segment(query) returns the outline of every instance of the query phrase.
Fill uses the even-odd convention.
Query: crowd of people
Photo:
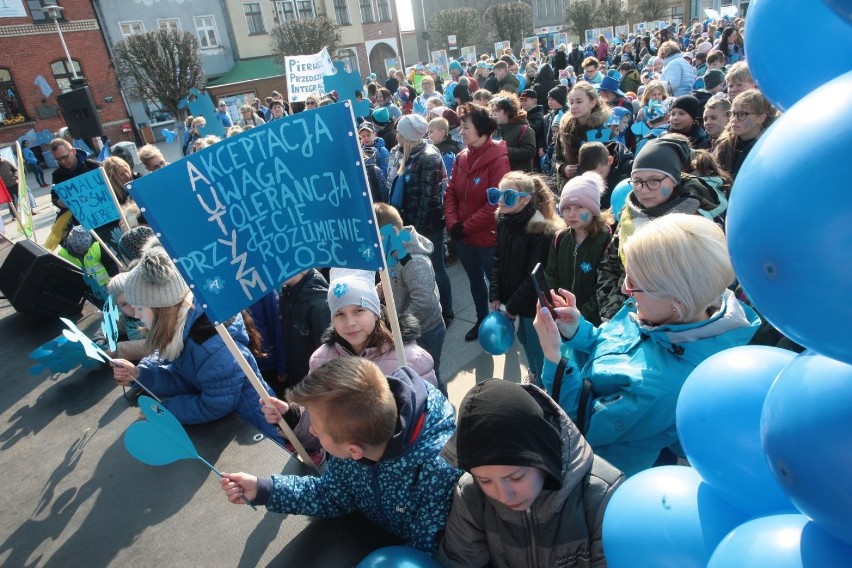
[[[542,565],[561,565],[574,557],[604,566],[601,527],[605,505],[625,476],[682,459],[675,424],[675,404],[686,377],[703,359],[730,347],[756,342],[797,348],[761,319],[736,282],[726,246],[725,215],[734,180],[750,150],[778,113],[755,86],[745,56],[742,19],[691,23],[584,47],[561,45],[539,60],[507,50],[475,61],[451,61],[447,80],[428,63],[390,72],[383,86],[370,74],[360,95],[372,108],[358,123],[358,135],[378,224],[408,234],[406,258],[391,273],[392,290],[383,289],[374,275],[319,266],[292,276],[277,290],[227,322],[227,329],[272,396],[271,403],[258,403],[256,394],[124,187],[135,175],[118,157],[104,164],[111,185],[131,225],[118,244],[127,272],[107,264],[56,194],[55,244],[98,276],[121,310],[121,337],[113,365],[116,382],[134,392],[153,391],[183,424],[204,423],[234,412],[283,445],[291,447],[274,425],[284,419],[322,472],[319,478],[225,474],[221,485],[231,503],[247,499],[279,512],[335,517],[358,509],[409,545],[434,555],[443,566],[523,566],[531,547]],[[447,263],[457,256],[466,274],[477,320],[464,339],[475,342],[484,319],[495,310],[513,322],[530,371],[522,386],[493,378],[475,385],[454,411],[439,369],[447,327],[456,319]],[[296,112],[308,112],[337,100],[334,93],[291,105],[277,93],[242,107],[236,123],[221,102],[215,115],[231,136]],[[64,139],[49,144],[59,167],[53,174],[55,184],[100,166]],[[219,141],[204,133],[205,117],[191,117],[181,146],[186,155]],[[385,305],[388,293],[395,297],[407,367],[400,367]],[[169,166],[155,145],[138,152],[147,172]],[[530,275],[540,265],[548,290],[538,292]]]

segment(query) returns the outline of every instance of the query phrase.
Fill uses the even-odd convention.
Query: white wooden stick
[[[386,302],[388,316],[391,326],[394,341],[395,349],[400,367],[407,365],[405,354],[405,348],[401,334],[395,302],[388,270],[385,263],[385,269],[380,271],[380,276],[383,292]],[[382,251],[383,257],[384,258],[384,251]]]
[[[122,271],[126,271],[127,269],[126,265],[120,260],[106,244],[102,239],[94,230],[89,230],[90,234],[98,241],[102,248],[117,264]]]
[[[219,324],[214,327],[221,338],[257,392],[264,401],[265,404],[271,405],[270,397],[263,384],[234,341],[228,332],[224,324]],[[293,446],[302,462],[314,471],[318,473],[318,469],[314,464],[307,452],[292,430],[283,418],[279,420],[278,425],[286,438]]]
[[[123,232],[129,231],[130,229],[125,217],[123,209],[119,203],[104,168],[100,167],[99,169],[102,175],[111,196],[114,204],[119,214],[119,220],[120,226]]]

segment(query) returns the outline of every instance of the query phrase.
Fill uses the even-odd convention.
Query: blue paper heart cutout
[[[193,459],[199,457],[196,449],[180,423],[162,404],[147,396],[139,396],[139,407],[147,420],[135,423],[128,428],[124,437],[125,447],[132,456],[143,463],[156,466],[168,464],[183,459]]]

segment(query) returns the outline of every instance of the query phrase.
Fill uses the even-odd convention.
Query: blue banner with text
[[[129,184],[129,191],[212,321],[219,324],[249,306],[299,272],[315,267],[343,267],[378,271],[383,266],[370,195],[350,103],[344,102],[278,119],[221,141]]]
[[[83,227],[87,230],[92,230],[119,220],[120,215],[102,170],[98,168],[56,185],[52,188]]]

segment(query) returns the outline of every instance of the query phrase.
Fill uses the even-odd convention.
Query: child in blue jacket
[[[114,377],[119,385],[130,386],[135,382],[158,397],[169,398],[162,404],[183,424],[199,424],[211,422],[234,412],[277,442],[283,444],[283,438],[274,426],[267,423],[257,402],[258,395],[180,275],[166,252],[161,246],[149,244],[138,263],[130,272],[125,281],[125,299],[135,307],[136,315],[148,330],[146,346],[151,356],[145,358],[136,366],[128,360],[116,359],[112,361]],[[252,350],[260,352],[261,338],[256,329],[238,314],[224,324],[240,351],[258,375],[258,370]],[[265,390],[272,396],[272,391],[264,381]]]
[[[387,378],[375,363],[359,357],[345,357],[332,360],[311,372],[303,381],[288,391],[288,400],[307,408],[312,423],[311,428],[329,455],[327,466],[320,477],[285,475],[260,478],[244,473],[224,473],[221,484],[230,502],[241,505],[243,496],[275,512],[307,515],[317,517],[340,517],[358,510],[388,531],[402,538],[406,544],[433,555],[445,528],[455,485],[462,473],[438,454],[455,429],[452,407],[443,395],[408,368],[403,366]]]

